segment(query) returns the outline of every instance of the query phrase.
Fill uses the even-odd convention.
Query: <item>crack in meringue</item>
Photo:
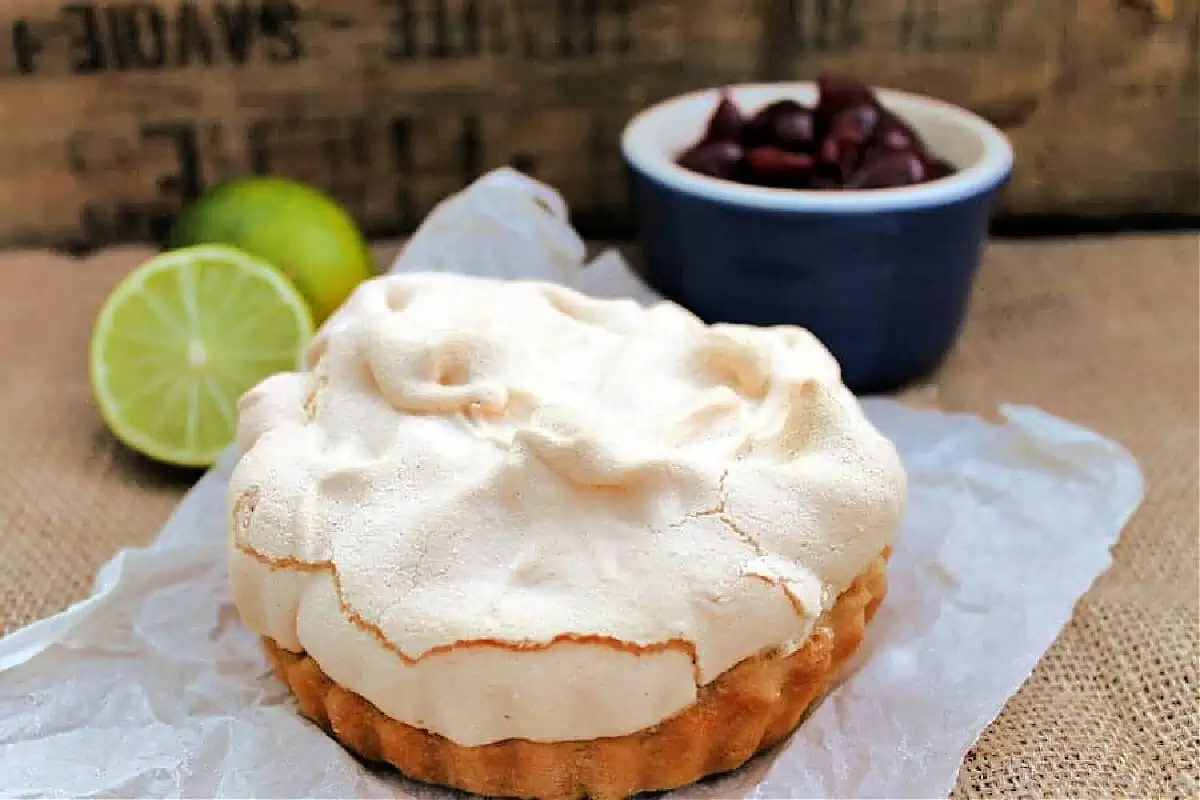
[[[686,653],[692,663],[694,683],[698,689],[706,684],[701,680],[695,643],[682,637],[646,644],[641,644],[610,636],[569,632],[561,633],[546,641],[518,641],[489,638],[467,639],[433,647],[415,655],[406,653],[374,624],[365,619],[344,597],[336,565],[331,561],[307,562],[292,558],[271,558],[238,541],[235,546],[241,553],[272,569],[291,570],[310,573],[328,573],[332,579],[341,610],[348,622],[371,637],[405,664],[414,665],[426,660],[458,649],[493,648],[518,652],[534,652],[547,650],[565,644],[576,644],[600,646],[640,655],[652,654],[670,650],[679,650]]]

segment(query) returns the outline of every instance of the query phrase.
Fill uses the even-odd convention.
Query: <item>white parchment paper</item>
[[[888,400],[867,400],[867,414],[898,445],[910,477],[910,508],[889,569],[891,590],[845,679],[788,742],[734,774],[671,793],[676,797],[946,797],[965,752],[1021,684],[1069,618],[1076,601],[1110,563],[1109,550],[1143,496],[1142,478],[1136,463],[1115,442],[1029,407],[1001,407],[1004,424],[989,424],[975,417],[914,410]],[[441,799],[457,796],[362,766],[297,714],[285,690],[271,675],[255,637],[240,625],[228,594],[225,561],[226,488],[232,452],[193,488],[151,547],[121,552],[101,569],[91,598],[0,641],[0,795],[7,797],[399,797]],[[595,294],[656,299],[612,252],[583,268],[583,245],[565,223],[562,201],[548,188],[503,171],[491,174],[435,211],[393,269],[448,268],[502,276],[564,280]]]

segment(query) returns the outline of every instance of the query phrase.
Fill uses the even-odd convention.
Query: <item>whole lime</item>
[[[274,266],[289,278],[309,304],[314,319],[319,325],[346,300],[355,287],[375,273],[375,264],[363,235],[350,215],[329,196],[310,186],[282,177],[249,176],[216,184],[177,216],[169,235],[168,246],[173,249],[200,244],[219,244],[233,246]]]

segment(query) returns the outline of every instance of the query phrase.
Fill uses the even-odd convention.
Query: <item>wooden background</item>
[[[1019,165],[1002,207],[1005,214],[1200,214],[1197,44],[1200,39],[1200,0],[327,0],[177,0],[61,3],[50,0],[0,0],[0,245],[46,244],[76,248],[154,237],[180,205],[220,178],[250,172],[278,172],[314,182],[348,206],[372,236],[409,232],[436,201],[490,167],[511,162],[563,190],[585,235],[614,235],[628,230],[624,175],[616,145],[620,128],[637,108],[680,91],[734,81],[812,77],[823,71],[841,72],[880,84],[928,93],[968,106],[1004,127],[1015,143]]]

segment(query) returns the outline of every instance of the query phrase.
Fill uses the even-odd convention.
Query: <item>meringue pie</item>
[[[560,285],[429,273],[381,277],[362,285],[314,338],[305,369],[269,378],[242,398],[237,438],[242,452],[230,488],[230,574],[236,605],[308,717],[365,759],[388,762],[412,778],[486,796],[605,798],[673,788],[737,766],[789,735],[857,647],[886,590],[885,561],[907,499],[905,475],[893,445],[869,423],[826,349],[803,328],[709,325],[675,304],[593,299]]]

